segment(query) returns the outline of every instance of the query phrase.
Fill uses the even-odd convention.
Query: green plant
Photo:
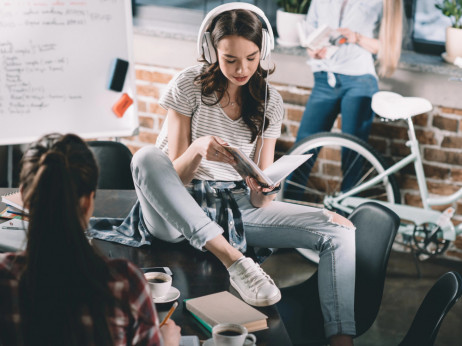
[[[440,10],[443,14],[451,19],[452,23],[452,27],[462,29],[462,0],[442,0],[435,4],[435,7]]]
[[[302,14],[306,14],[308,10],[311,0],[278,0],[277,3],[285,12],[295,13]]]

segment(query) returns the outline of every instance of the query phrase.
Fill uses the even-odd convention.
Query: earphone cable
[[[263,121],[262,126],[261,137],[262,141],[258,154],[257,162],[257,166],[259,166],[262,151],[264,143],[264,133],[266,117],[267,103],[268,88],[269,78],[269,65],[270,67],[272,62],[271,59],[271,54],[268,58],[268,69],[266,70],[265,87],[264,108]]]

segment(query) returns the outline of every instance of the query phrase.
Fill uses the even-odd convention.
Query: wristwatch
[[[261,192],[265,195],[271,195],[277,193],[281,190],[281,184],[280,184],[272,190],[267,192]]]

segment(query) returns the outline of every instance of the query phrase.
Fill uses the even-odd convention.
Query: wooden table
[[[173,273],[173,286],[179,289],[181,294],[178,299],[179,305],[172,317],[175,322],[182,327],[182,335],[198,335],[201,340],[211,337],[210,333],[189,314],[184,307],[183,300],[217,292],[227,290],[238,296],[237,292],[230,286],[228,273],[222,264],[212,254],[195,249],[186,242],[175,244],[167,243],[160,240],[151,245],[138,248],[93,239],[91,243],[106,256],[114,258],[127,258],[140,267],[169,266]],[[134,190],[97,190],[94,216],[124,217],[128,214],[137,198]],[[269,329],[253,333],[257,336],[257,345],[267,346],[265,345],[284,346],[291,345],[291,342],[277,309],[276,306],[257,308],[269,317],[268,321]],[[162,312],[169,308],[169,304],[157,304],[157,309]],[[0,195],[12,191],[13,189],[0,188]]]

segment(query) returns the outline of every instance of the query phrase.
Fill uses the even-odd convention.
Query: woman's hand
[[[323,59],[326,57],[326,53],[327,51],[325,47],[317,50],[312,50],[308,48],[307,47],[307,52],[311,58],[318,59]]]
[[[355,44],[368,51],[373,54],[377,54],[380,46],[379,40],[374,38],[365,36],[357,32],[355,32],[347,28],[339,28],[338,31],[342,35],[347,39],[347,43]]]
[[[358,44],[359,38],[359,34],[353,31],[348,28],[339,28],[337,29],[340,34],[346,38],[348,44],[349,43],[354,44]]]
[[[256,179],[250,177],[246,177],[245,181],[248,186],[253,193],[251,197],[251,202],[253,206],[258,208],[263,207],[272,201],[273,201],[276,196],[276,194],[265,195],[264,193],[270,192],[279,186],[279,184],[275,186],[270,188],[266,188],[261,186]]]
[[[181,334],[181,329],[173,320],[169,319],[165,322],[165,323],[160,329],[164,343],[165,346],[178,346],[180,342]]]
[[[192,145],[194,145],[199,155],[204,159],[211,161],[224,162],[224,163],[235,164],[234,158],[223,146],[229,145],[224,141],[216,136],[205,136],[199,138],[194,141]]]

